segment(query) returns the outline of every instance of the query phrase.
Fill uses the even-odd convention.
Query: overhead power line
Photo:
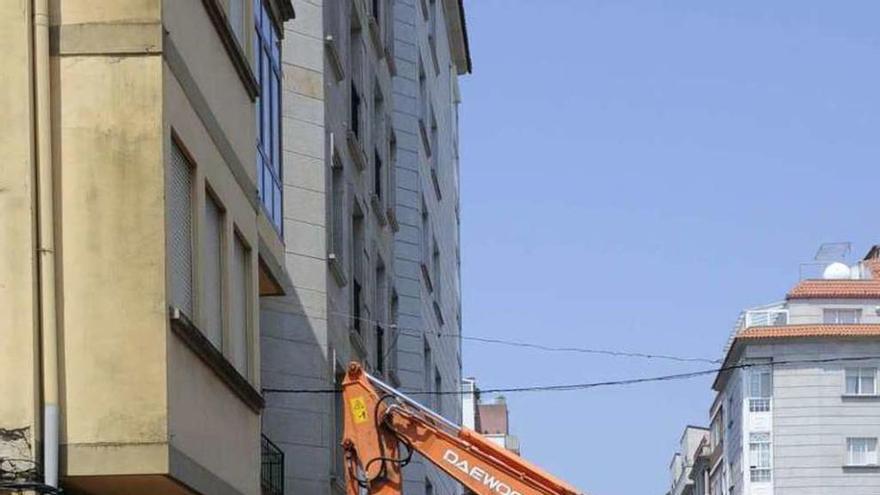
[[[566,384],[504,387],[480,389],[480,393],[495,393],[546,392],[556,392],[582,390],[602,387],[625,386],[644,383],[670,381],[687,379],[724,372],[755,367],[773,367],[786,365],[809,364],[823,364],[839,362],[851,362],[880,359],[880,355],[871,356],[824,358],[753,363],[743,363],[690,372],[619,380]],[[320,394],[335,394],[341,392],[340,388],[326,389],[264,388],[263,393]],[[464,395],[472,392],[460,390],[453,391],[407,391],[407,395]]]
[[[609,356],[673,361],[678,362],[699,362],[711,364],[719,364],[723,360],[689,356],[679,356],[661,353],[655,353],[574,346],[554,346],[538,343],[461,334],[457,333],[448,333],[413,327],[406,327],[385,321],[381,321],[364,317],[356,317],[347,313],[329,311],[326,313],[348,318],[375,325],[380,325],[386,328],[396,328],[398,334],[420,337],[425,334],[434,335],[440,338],[459,338],[463,340],[491,344],[533,349],[547,352],[588,354]],[[383,357],[387,357],[390,347]]]

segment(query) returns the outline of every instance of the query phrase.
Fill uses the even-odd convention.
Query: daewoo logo
[[[508,485],[497,479],[486,471],[484,468],[469,465],[468,461],[459,457],[456,452],[450,450],[446,450],[443,456],[443,460],[462,472],[480,482],[487,487],[500,495],[521,495],[520,492],[514,490]]]

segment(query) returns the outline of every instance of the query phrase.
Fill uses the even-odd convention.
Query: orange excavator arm
[[[401,468],[408,462],[413,452],[417,452],[477,495],[582,495],[577,489],[558,479],[493,443],[474,431],[457,425],[419,404],[378,379],[366,373],[358,363],[351,363],[343,384],[343,396],[346,412],[343,445],[347,464],[346,482],[348,495],[400,495],[402,484]]]

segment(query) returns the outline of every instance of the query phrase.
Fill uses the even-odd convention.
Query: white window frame
[[[878,395],[877,386],[878,371],[877,367],[849,367],[844,369],[844,395],[853,396],[874,396]],[[863,380],[869,377],[872,379],[873,387],[869,390],[863,390]],[[849,384],[850,378],[855,373],[856,383],[856,389],[854,392],[849,390]]]
[[[828,324],[859,324],[861,321],[862,311],[858,308],[825,308],[823,311],[823,323]],[[843,315],[851,315],[853,318],[842,318]]]
[[[750,369],[748,374],[747,391],[748,393],[749,411],[754,413],[761,412],[770,412],[773,392],[773,377],[772,368],[762,366]],[[768,381],[767,390],[764,389],[763,381],[760,376],[765,374],[769,377]],[[753,386],[756,382],[759,390],[755,393]],[[758,381],[755,382],[756,376]]]
[[[878,462],[878,437],[848,437],[846,441],[847,456],[846,454],[847,466],[858,467],[871,467],[880,465]],[[856,449],[858,445],[864,446],[864,462],[857,462],[855,458],[856,453]],[[861,448],[859,453],[861,454]]]
[[[772,481],[772,436],[770,432],[751,432],[749,435],[749,478],[752,483],[763,483]]]

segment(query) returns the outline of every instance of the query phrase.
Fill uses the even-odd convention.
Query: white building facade
[[[400,229],[395,235],[394,258],[395,311],[398,325],[395,342],[396,384],[450,420],[461,422],[461,396],[430,394],[436,391],[457,391],[461,382],[461,298],[460,289],[458,107],[459,102],[458,77],[471,71],[462,0],[394,0],[394,63],[397,72],[393,80],[393,128],[396,138],[396,216]],[[462,492],[457,483],[423,460],[417,458],[404,471],[404,491],[413,495],[452,495]]]
[[[717,393],[711,412],[710,437],[705,453],[709,493],[713,495],[808,495],[833,494],[864,495],[880,493],[880,466],[878,462],[878,438],[880,434],[880,389],[877,385],[880,362],[880,263],[873,248],[866,259],[841,272],[825,271],[830,278],[803,280],[789,292],[785,301],[743,312],[727,351],[724,366],[729,369],[719,374],[713,386]]]

